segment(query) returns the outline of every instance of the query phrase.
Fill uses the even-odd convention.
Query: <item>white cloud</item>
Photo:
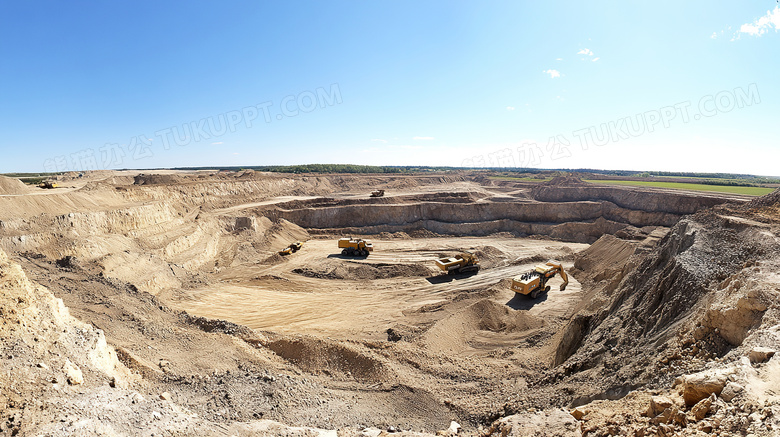
[[[718,35],[717,36],[717,32],[713,32],[711,36],[709,37],[712,39],[716,39]]]
[[[382,139],[371,139],[371,142],[377,142],[386,143],[389,141]]]
[[[564,59],[562,58],[556,58],[556,61],[561,61]]]
[[[548,74],[549,74],[551,78],[556,78],[561,76],[560,72],[556,70],[552,69],[550,69],[543,71],[543,73]]]
[[[594,55],[593,51],[590,50],[586,48],[584,48],[577,52],[578,56],[579,55],[593,56]]]
[[[780,30],[780,6],[776,6],[773,10],[767,12],[767,14],[754,21],[753,23],[746,23],[741,26],[738,33],[743,33],[755,36],[760,36],[773,28],[775,31]]]
[[[512,106],[508,106],[505,108],[509,111],[514,111],[516,108]]]
[[[412,138],[414,139],[412,140],[432,140],[436,139],[434,137],[424,136],[416,136]]]
[[[239,153],[238,152],[234,152],[233,155],[239,155]]]
[[[220,145],[224,143],[222,142],[214,142],[210,144],[214,145]]]
[[[601,57],[597,57],[595,58],[591,61],[595,62],[599,60],[600,58]]]

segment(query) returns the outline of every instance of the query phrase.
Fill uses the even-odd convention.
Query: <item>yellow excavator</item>
[[[373,245],[370,241],[357,238],[342,238],[338,240],[338,247],[342,249],[342,256],[358,256],[367,257],[372,250],[373,252]]]
[[[295,241],[297,242],[292,243],[287,247],[279,252],[280,255],[288,255],[301,249],[303,245],[303,242],[299,241]]]
[[[480,267],[478,257],[470,252],[465,251],[458,254],[453,257],[437,259],[435,262],[438,267],[449,274],[468,273],[475,273],[479,271]]]
[[[565,272],[560,262],[551,260],[544,264],[539,264],[531,271],[513,278],[511,288],[516,293],[527,295],[535,299],[543,292],[547,292],[551,289],[546,284],[548,280],[559,273],[564,282],[560,285],[560,291],[564,291],[568,283],[568,276]]]

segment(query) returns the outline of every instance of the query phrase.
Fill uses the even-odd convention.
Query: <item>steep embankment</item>
[[[593,398],[622,396],[631,388],[649,383],[658,386],[669,384],[676,376],[703,368],[705,364],[720,357],[733,361],[746,353],[744,349],[767,340],[763,333],[779,321],[778,302],[780,295],[780,225],[776,216],[762,223],[751,218],[756,208],[727,206],[685,217],[673,227],[657,248],[644,258],[634,257],[623,266],[614,267],[614,260],[580,265],[587,274],[581,277],[597,290],[581,305],[583,309],[572,319],[560,343],[555,364],[561,364],[557,377],[570,383],[591,384]],[[603,240],[591,247],[590,252],[614,242]]]
[[[569,241],[591,243],[606,234],[614,234],[626,227],[629,235],[638,233],[635,228],[663,226],[672,227],[683,215],[695,212],[729,200],[722,196],[698,196],[692,194],[629,190],[621,188],[592,186],[572,177],[555,179],[530,189],[534,202],[526,198],[524,188],[511,196],[495,197],[464,196],[448,198],[398,198],[367,201],[341,200],[293,202],[275,205],[262,213],[268,217],[283,218],[306,228],[327,232],[339,231],[352,233],[375,234],[382,232],[407,232],[422,229],[441,234],[482,236],[500,232],[510,232],[520,235],[545,235]]]
[[[592,242],[605,233],[612,233],[632,225],[639,226],[668,225],[677,220],[676,216],[643,217],[625,210],[615,214],[617,208],[596,202],[558,203],[527,203],[491,202],[458,204],[431,202],[429,203],[353,205],[288,210],[278,209],[265,212],[268,217],[285,219],[306,228],[329,232],[337,231],[366,234],[377,234],[383,232],[407,232],[422,229],[441,234],[483,236],[499,232],[511,232],[528,235],[547,235],[575,242]],[[604,218],[624,218],[629,222],[619,222]]]
[[[730,201],[740,200],[739,196],[731,196],[724,194],[702,193],[689,193],[666,190],[643,190],[613,186],[600,186],[589,183],[583,182],[575,178],[556,178],[546,183],[537,185],[531,189],[531,195],[537,201],[548,202],[606,201],[628,210],[665,213],[678,215],[686,215]]]

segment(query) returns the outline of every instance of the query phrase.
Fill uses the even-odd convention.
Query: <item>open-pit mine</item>
[[[0,431],[8,435],[343,436],[434,435],[778,435],[780,431],[780,281],[780,191],[758,198],[725,194],[597,185],[567,174],[545,182],[501,180],[481,171],[367,175],[196,171],[109,171],[57,176],[57,188],[42,189],[0,176],[0,307],[2,339],[0,362]],[[560,291],[561,277],[550,278],[551,289],[534,299],[511,290],[512,278],[550,260],[561,262],[570,282]],[[434,261],[464,252],[477,256],[480,270],[469,274],[445,274]],[[368,239],[374,247],[368,256],[343,256],[337,240],[346,237]],[[302,247],[279,254],[295,241]]]

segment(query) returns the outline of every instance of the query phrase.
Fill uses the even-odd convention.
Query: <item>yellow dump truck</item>
[[[58,188],[58,184],[52,181],[47,181],[44,181],[39,184],[39,187],[45,189],[51,189]]]
[[[367,257],[372,250],[373,252],[373,245],[370,241],[357,238],[342,238],[338,240],[338,247],[342,249],[341,255],[346,256],[358,256]]]
[[[513,278],[511,288],[516,293],[526,295],[530,295],[530,297],[535,299],[543,292],[548,292],[551,288],[546,285],[548,280],[559,273],[564,282],[560,285],[560,291],[564,291],[568,283],[568,276],[559,262],[551,260],[544,264],[538,265],[531,271]]]
[[[438,267],[449,274],[466,273],[476,273],[480,268],[478,257],[470,252],[463,252],[453,257],[437,259],[435,262]]]
[[[297,242],[292,243],[287,247],[279,252],[280,255],[288,255],[301,249],[303,245],[303,242],[299,241],[295,241]]]

